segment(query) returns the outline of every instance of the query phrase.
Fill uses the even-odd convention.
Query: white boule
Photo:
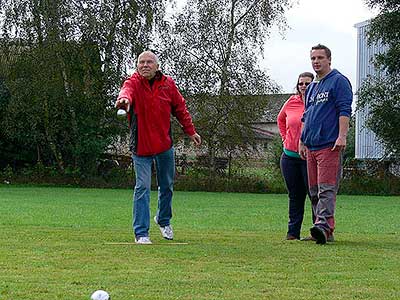
[[[98,290],[96,291],[92,294],[90,299],[93,300],[110,300],[111,298],[110,296],[106,291],[102,290]]]
[[[127,114],[125,110],[123,109],[118,109],[117,114],[117,116],[121,118],[126,117],[126,113]]]

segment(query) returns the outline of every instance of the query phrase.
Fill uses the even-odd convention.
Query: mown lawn
[[[151,237],[154,243],[151,247],[134,245],[131,224],[132,191],[127,190],[0,186],[0,300],[37,299],[67,300],[88,299],[93,291],[99,289],[107,290],[114,300],[135,299],[139,300],[200,299],[208,300],[309,299],[400,299],[400,250],[399,231],[400,197],[338,196],[336,242],[322,246],[311,242],[285,241],[287,214],[287,195],[236,194],[192,192],[176,192],[174,200],[174,219],[175,239],[172,243],[162,239],[156,226],[151,227]],[[303,234],[308,235],[311,219],[308,205]],[[156,194],[152,193],[152,215],[155,211]]]

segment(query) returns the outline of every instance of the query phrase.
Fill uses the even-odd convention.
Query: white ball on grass
[[[90,299],[93,300],[110,300],[111,298],[110,296],[106,291],[102,290],[98,290],[96,291],[92,294]]]

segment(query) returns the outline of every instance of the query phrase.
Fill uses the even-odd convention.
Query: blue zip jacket
[[[333,146],[339,134],[339,117],[344,116],[351,117],[351,108],[353,97],[352,89],[350,81],[336,69],[335,68],[319,81],[312,82],[307,88],[305,96],[305,111],[302,118],[303,125],[303,129],[301,137],[301,141],[307,146],[309,150],[318,150],[327,148]]]

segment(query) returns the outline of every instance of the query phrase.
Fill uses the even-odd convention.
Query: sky
[[[310,48],[319,43],[326,45],[332,51],[332,67],[337,69],[351,81],[354,93],[356,89],[357,45],[357,30],[354,25],[374,17],[377,13],[372,11],[365,5],[363,0],[301,0],[285,13],[289,27],[283,37],[275,30],[265,45],[264,58],[261,63],[262,68],[266,69],[268,74],[283,88],[283,92],[293,93],[298,74],[307,71],[312,71],[309,55]]]
[[[298,74],[307,71],[312,71],[309,55],[310,48],[319,43],[326,45],[332,52],[332,68],[336,68],[351,81],[355,93],[356,85],[357,31],[354,25],[377,15],[365,5],[363,0],[298,0],[285,14],[289,26],[283,36],[274,27],[270,37],[265,44],[264,58],[260,62],[260,67],[267,72],[273,80],[281,86],[284,93],[292,93],[296,84]],[[183,7],[185,0],[177,0],[179,9]]]

